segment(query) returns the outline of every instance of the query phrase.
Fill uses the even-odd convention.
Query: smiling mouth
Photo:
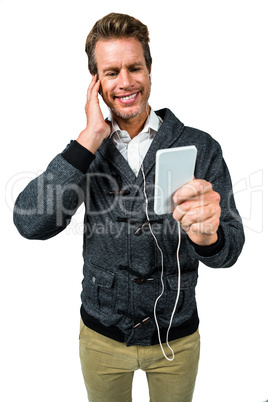
[[[138,92],[125,96],[116,96],[115,98],[124,103],[129,103],[135,100],[137,97],[139,93],[140,92]]]

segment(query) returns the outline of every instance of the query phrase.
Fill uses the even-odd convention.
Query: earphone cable
[[[146,179],[144,170],[143,163],[140,152],[139,153],[139,161],[140,167],[143,177],[143,189],[145,200],[145,211],[148,224],[150,232],[160,253],[161,257],[161,292],[155,301],[154,308],[154,317],[157,329],[159,344],[161,348],[163,354],[165,358],[169,361],[173,361],[175,357],[174,352],[169,343],[168,339],[169,333],[176,310],[180,295],[180,284],[181,280],[179,254],[180,247],[181,241],[181,233],[180,224],[178,221],[178,243],[176,255],[177,260],[178,274],[178,281],[177,294],[173,310],[171,316],[169,326],[167,330],[166,337],[166,343],[168,347],[172,353],[172,358],[168,357],[165,352],[162,344],[159,325],[158,323],[156,310],[158,302],[163,295],[165,290],[164,281],[164,257],[163,252],[154,233],[150,222],[149,213],[148,199],[146,191]],[[117,131],[117,135],[121,143],[125,148],[127,152],[127,145],[123,143]],[[149,116],[146,105],[147,119]]]
[[[178,243],[176,255],[177,259],[178,275],[177,295],[173,310],[171,316],[169,326],[166,335],[166,343],[168,347],[172,353],[172,358],[168,357],[165,352],[162,344],[159,325],[158,323],[156,310],[159,299],[163,296],[165,290],[163,277],[164,275],[164,259],[163,252],[153,231],[150,222],[148,210],[148,198],[146,192],[146,180],[144,171],[143,167],[143,163],[141,163],[141,169],[143,177],[143,181],[144,185],[143,187],[146,207],[146,210],[145,210],[150,232],[155,241],[155,243],[160,253],[161,257],[161,288],[162,288],[161,292],[155,301],[154,308],[154,317],[157,329],[159,345],[160,345],[162,352],[165,358],[170,361],[173,361],[175,357],[174,352],[169,343],[168,336],[169,338],[169,333],[172,323],[176,310],[180,294],[180,283],[181,279],[180,270],[179,254],[181,239],[180,224],[178,221]]]

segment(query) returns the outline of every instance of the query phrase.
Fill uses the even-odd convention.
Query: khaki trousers
[[[127,347],[125,343],[118,342],[99,334],[85,326],[81,319],[80,338],[80,355],[82,371],[88,395],[89,402],[132,402],[132,384],[134,371],[140,369],[146,372],[151,402],[191,402],[192,400],[198,367],[200,348],[200,337],[198,331],[191,335],[174,341],[169,342],[175,354],[174,360],[170,362],[163,356],[160,345],[146,346],[133,346]],[[169,358],[171,353],[166,344],[163,344],[165,352]]]

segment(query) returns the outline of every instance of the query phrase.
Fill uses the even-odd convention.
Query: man
[[[230,177],[218,143],[206,133],[184,126],[168,108],[154,112],[148,104],[151,82],[150,76],[152,60],[150,54],[148,28],[131,16],[112,13],[97,22],[88,35],[86,47],[92,79],[88,89],[86,106],[87,126],[63,152],[55,157],[43,174],[31,182],[17,199],[14,214],[15,224],[22,235],[31,239],[48,239],[64,229],[81,203],[85,202],[84,269],[81,315],[80,346],[81,364],[89,400],[94,402],[131,401],[131,390],[134,371],[140,368],[146,371],[151,402],[188,402],[192,400],[199,359],[199,324],[195,296],[199,261],[211,267],[229,267],[235,263],[242,249],[244,241],[243,227],[233,199]],[[155,154],[158,149],[184,146],[195,145],[198,152],[194,179],[176,191],[173,199],[176,206],[172,214],[157,216],[153,211]],[[179,255],[181,274],[180,296],[168,337],[166,337],[178,289],[177,247],[178,243],[177,220],[181,226],[181,243]],[[111,118],[104,120],[99,104],[99,92],[111,111]],[[164,291],[156,306],[156,301],[162,290],[161,275],[163,269]],[[161,340],[158,336],[154,311],[155,305]],[[167,346],[168,339],[174,354],[173,361]],[[163,342],[163,351],[170,357],[166,359],[160,347]]]

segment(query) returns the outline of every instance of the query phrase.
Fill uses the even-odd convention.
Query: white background
[[[267,216],[265,206],[267,202],[267,95],[268,91],[267,72],[268,0],[202,1],[198,0],[153,2],[136,0],[132,2],[123,1],[55,0],[0,0],[0,29],[1,51],[0,75],[1,189],[1,255],[0,302],[1,310],[0,351],[1,377],[0,400],[4,402],[23,400],[30,402],[87,401],[78,354],[79,311],[82,274],[82,212],[78,213],[71,229],[46,242],[26,240],[19,235],[12,222],[12,206],[16,197],[30,179],[43,170],[54,156],[62,151],[71,139],[75,139],[85,126],[84,107],[87,87],[90,81],[84,47],[86,36],[96,20],[111,11],[124,12],[140,18],[150,29],[153,62],[151,106],[155,109],[169,107],[183,123],[206,131],[219,141],[231,173],[236,195],[236,201],[245,225],[246,242],[242,255],[235,266],[226,270],[214,270],[200,265],[197,293],[200,319],[201,345],[200,367],[193,402],[261,402],[268,399],[267,288]],[[133,401],[149,401],[145,373],[137,372],[134,379]]]

